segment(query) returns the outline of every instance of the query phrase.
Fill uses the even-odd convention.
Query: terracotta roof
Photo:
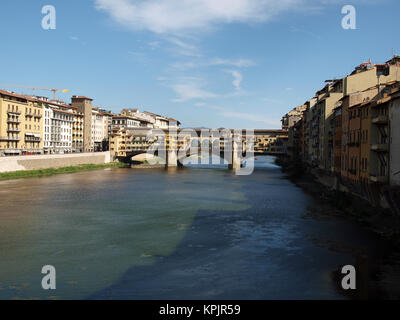
[[[71,97],[74,99],[84,99],[93,101],[93,99],[85,96],[75,96],[75,95]]]
[[[0,88],[0,94],[1,94],[5,95],[19,98],[27,100],[26,96],[14,93],[15,92],[10,92],[5,90],[1,90]]]
[[[58,112],[71,115],[75,115],[75,113],[67,111],[66,111],[59,109],[53,108],[54,113],[55,112]]]

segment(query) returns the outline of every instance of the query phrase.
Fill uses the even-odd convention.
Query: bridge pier
[[[176,167],[178,166],[178,162],[176,150],[167,150],[167,156],[166,167]]]
[[[232,138],[232,155],[231,159],[232,161],[229,165],[229,169],[234,170],[240,170],[242,163],[242,136],[237,134],[234,134]]]
[[[178,142],[177,144],[178,139],[177,135],[176,130],[171,130],[173,131],[168,133],[166,139],[167,139],[166,156],[166,167],[177,167],[178,165],[178,158],[177,154],[178,146]]]

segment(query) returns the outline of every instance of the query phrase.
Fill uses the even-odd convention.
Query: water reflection
[[[239,177],[222,165],[213,168],[203,166],[169,169],[117,169],[86,172],[35,179],[0,182],[0,299],[35,298],[45,299],[114,298],[138,299],[203,298],[209,299],[250,298],[258,299],[277,298],[346,298],[338,288],[333,273],[341,265],[357,263],[357,253],[369,255],[380,249],[375,238],[352,223],[333,219],[317,220],[306,216],[313,201],[284,177],[272,158],[261,158],[255,161],[257,169],[254,175]],[[42,266],[50,264],[57,268],[57,291],[48,293],[40,288]]]

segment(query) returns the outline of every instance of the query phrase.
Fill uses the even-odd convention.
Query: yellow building
[[[281,154],[285,154],[286,152],[288,133],[282,130],[254,130],[254,153],[266,153]]]
[[[77,109],[73,109],[74,117],[73,116],[72,133],[72,149],[76,152],[83,152],[83,138],[84,130],[83,132],[84,126],[84,117],[83,113],[78,112]]]
[[[110,138],[110,152],[112,156],[119,157],[125,157],[126,155],[126,146],[127,130],[125,129],[117,129],[112,131]]]
[[[333,127],[334,109],[342,98],[361,92],[373,87],[394,81],[400,81],[400,68],[395,58],[382,65],[376,65],[369,62],[363,63],[357,67],[350,75],[342,79],[332,80],[328,80],[329,83],[321,90],[316,93],[317,103],[312,112],[313,118],[311,123],[313,140],[312,146],[313,162],[322,169],[329,171],[333,170],[333,161],[334,157],[333,146],[333,135],[334,137]]]
[[[129,152],[140,151],[147,151],[154,141],[146,139],[148,131],[142,130],[131,130],[124,128],[117,128],[112,131],[110,138],[110,152],[112,156],[121,157],[126,157]]]
[[[28,96],[16,94],[8,91],[0,90],[0,155],[43,154],[43,107],[42,103]]]

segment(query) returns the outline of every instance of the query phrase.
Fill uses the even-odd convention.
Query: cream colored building
[[[38,97],[44,104],[43,131],[44,153],[53,154],[59,154],[70,153],[74,151],[73,146],[73,132],[74,118],[75,116],[72,108],[68,105],[52,101],[48,101],[47,98]]]
[[[109,119],[108,115],[102,112],[97,108],[93,108],[92,111],[92,127],[91,140],[92,138],[91,146],[94,151],[101,151],[103,148],[103,143],[105,143],[108,139],[109,132],[108,127],[108,123]]]
[[[0,155],[4,155],[39,154],[43,153],[43,104],[34,100],[30,97],[13,93],[8,91],[0,90]]]
[[[329,171],[333,170],[333,160],[334,156],[333,149],[333,144],[334,132],[332,132],[332,123],[334,116],[334,109],[342,98],[357,92],[361,92],[378,85],[400,80],[400,69],[397,60],[393,59],[388,61],[386,65],[376,65],[369,63],[364,63],[359,66],[348,76],[342,79],[334,80],[330,81],[325,87],[316,93],[317,101],[316,106],[312,112],[313,116],[312,125],[312,133],[313,137],[312,144],[312,158],[315,164],[320,168]]]

